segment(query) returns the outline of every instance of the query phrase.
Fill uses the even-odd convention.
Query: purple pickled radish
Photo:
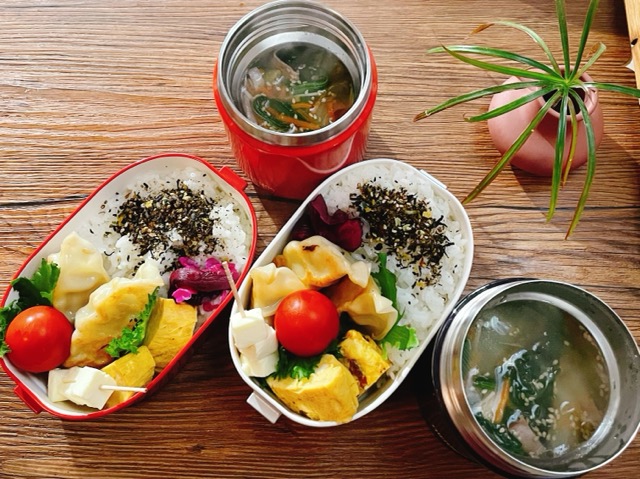
[[[299,222],[294,226],[291,237],[295,240],[302,240],[317,234],[325,238],[348,251],[355,251],[362,243],[362,238],[363,230],[362,221],[358,218],[351,218],[347,212],[338,209],[333,214],[329,214],[327,205],[322,195],[319,195],[308,204],[305,214]]]
[[[219,271],[203,270],[189,267],[176,269],[170,274],[170,289],[173,290],[180,288],[187,288],[199,292],[209,292],[225,290],[229,290],[229,283],[225,274],[224,270],[220,269]]]

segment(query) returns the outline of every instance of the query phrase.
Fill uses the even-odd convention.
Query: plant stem
[[[561,96],[561,92],[558,91],[546,102],[529,124],[502,157],[494,167],[469,194],[461,203],[467,204],[479,195],[495,178],[505,167],[530,136],[551,107]]]

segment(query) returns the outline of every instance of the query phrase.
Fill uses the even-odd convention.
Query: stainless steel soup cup
[[[318,3],[306,0],[280,0],[263,5],[240,20],[228,33],[220,49],[218,64],[218,75],[215,79],[222,105],[235,123],[252,136],[272,144],[287,145],[312,145],[333,137],[349,126],[359,115],[365,107],[372,87],[372,59],[363,37],[353,24],[337,12]],[[356,98],[354,104],[345,115],[325,128],[303,133],[286,133],[273,131],[258,125],[247,117],[240,109],[242,93],[241,89],[248,66],[264,52],[277,46],[310,45],[326,49],[342,61],[353,79]]]
[[[432,352],[431,373],[432,389],[426,400],[425,415],[436,433],[452,448],[466,457],[473,459],[502,474],[536,478],[541,477],[562,478],[580,475],[603,466],[622,453],[635,436],[640,425],[640,408],[637,399],[640,388],[640,352],[633,336],[618,315],[597,297],[581,288],[562,282],[532,279],[509,279],[492,283],[472,293],[460,301],[441,329],[434,343]],[[474,321],[482,311],[497,304],[515,300],[540,301],[550,303],[572,315],[588,330],[598,344],[609,374],[610,399],[603,420],[591,438],[572,451],[553,459],[533,458],[524,459],[513,455],[500,448],[484,431],[474,417],[465,393],[461,361],[463,343]]]

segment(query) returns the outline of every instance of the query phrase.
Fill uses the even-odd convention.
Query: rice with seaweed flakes
[[[364,244],[353,253],[354,257],[370,261],[376,269],[378,252],[386,252],[388,256],[387,268],[397,276],[397,304],[402,316],[400,323],[412,326],[421,342],[427,337],[436,322],[441,319],[450,300],[462,278],[463,264],[467,249],[467,239],[463,237],[462,227],[445,198],[440,197],[426,178],[401,168],[372,165],[364,169],[345,174],[323,194],[330,214],[340,209],[365,218]],[[393,240],[376,238],[365,215],[358,211],[358,203],[368,191],[382,192],[383,200],[390,203],[382,222],[395,229]],[[389,373],[392,377],[416,351],[402,351],[391,347],[386,350],[393,365]],[[409,217],[396,220],[404,207],[420,209],[414,218]],[[416,267],[416,263],[430,260],[434,252],[438,259],[427,268]],[[427,218],[431,232],[412,228]],[[415,239],[422,234],[429,236],[429,244],[423,246]],[[411,251],[399,244],[398,238],[412,244]],[[371,212],[380,198],[376,198],[368,207]]]
[[[201,261],[211,256],[234,263],[240,271],[246,264],[250,248],[251,221],[232,194],[224,190],[207,174],[193,168],[186,169],[165,174],[149,173],[139,176],[121,192],[101,206],[100,213],[85,224],[85,237],[102,238],[103,244],[98,246],[108,258],[107,271],[112,276],[131,276],[144,260],[151,257],[159,263],[161,272],[168,274],[170,269],[176,268],[179,256],[187,256]]]

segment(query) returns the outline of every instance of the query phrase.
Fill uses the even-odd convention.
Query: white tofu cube
[[[266,377],[276,371],[279,356],[277,351],[259,359],[252,358],[250,355],[241,354],[240,358],[242,370],[249,376],[258,377]]]
[[[113,392],[111,389],[103,389],[102,386],[116,386],[116,380],[108,374],[95,368],[87,367],[81,367],[73,383],[67,388],[66,393],[67,398],[73,402],[80,405],[86,405],[93,408],[102,409]]]
[[[266,325],[267,334],[265,338],[246,348],[240,349],[240,353],[249,356],[253,360],[261,359],[276,352],[277,352],[279,344],[276,335],[275,329],[269,325]]]
[[[74,381],[80,369],[79,367],[74,367],[69,369],[65,369],[59,368],[49,371],[48,376],[47,392],[49,399],[53,402],[60,402],[68,399],[66,393],[67,390]]]
[[[246,310],[243,315],[239,313],[234,314],[230,319],[230,325],[235,344],[238,349],[244,349],[266,338],[267,336],[267,325],[260,309],[256,308],[250,310]]]

